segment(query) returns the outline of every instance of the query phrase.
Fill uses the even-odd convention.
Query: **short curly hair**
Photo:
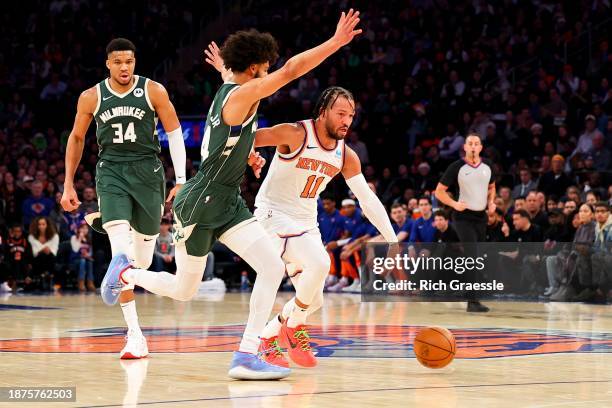
[[[254,29],[246,31],[239,31],[229,36],[224,43],[220,51],[225,67],[235,72],[243,72],[252,64],[260,64],[268,62],[272,65],[278,57],[278,45],[273,36],[269,33],[262,33]]]

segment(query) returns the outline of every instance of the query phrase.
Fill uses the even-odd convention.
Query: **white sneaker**
[[[346,293],[347,293],[351,292],[354,286],[354,282],[349,285],[341,289],[341,292]]]
[[[346,287],[342,288],[342,292],[347,293],[360,293],[361,291],[361,283],[359,279],[355,279],[352,284]]]
[[[3,282],[0,286],[0,293],[8,292],[12,292],[11,288],[10,287],[7,282]]]
[[[129,330],[126,338],[127,342],[124,348],[120,353],[120,359],[138,359],[147,357],[148,353],[148,349],[146,339],[142,334],[137,334]]]
[[[338,280],[337,276],[333,275],[328,275],[325,280],[325,282],[324,286],[326,289],[334,285],[338,282]]]
[[[198,291],[200,293],[225,293],[227,289],[224,281],[218,278],[214,278],[209,280],[201,282]]]
[[[328,287],[327,291],[332,292],[338,292],[342,291],[342,289],[348,286],[348,278],[344,277],[342,277],[335,285]]]

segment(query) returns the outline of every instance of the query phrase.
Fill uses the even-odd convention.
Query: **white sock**
[[[128,330],[132,331],[133,333],[138,335],[142,335],[138,320],[138,317],[136,309],[136,304],[135,299],[126,303],[121,303],[121,307],[123,314],[125,320],[128,326]]]
[[[302,308],[296,305],[290,315],[287,321],[287,326],[290,328],[295,328],[296,326],[305,324],[308,313],[308,308]]]
[[[277,314],[268,322],[262,333],[261,337],[267,339],[278,336],[279,333],[282,325],[279,314]]]
[[[293,297],[285,304],[282,310],[281,315],[283,321],[287,319],[288,319],[292,312],[295,307],[295,297]]]

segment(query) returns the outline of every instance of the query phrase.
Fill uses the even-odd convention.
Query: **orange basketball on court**
[[[419,330],[415,338],[413,346],[416,357],[419,362],[426,367],[431,368],[441,368],[446,366],[454,359],[456,351],[456,344],[454,336],[450,331],[442,327],[427,327]]]

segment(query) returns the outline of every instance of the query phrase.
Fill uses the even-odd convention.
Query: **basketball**
[[[417,360],[425,367],[436,369],[445,367],[454,359],[456,351],[456,342],[453,334],[445,328],[441,327],[428,327],[419,330],[415,338],[413,346]]]

